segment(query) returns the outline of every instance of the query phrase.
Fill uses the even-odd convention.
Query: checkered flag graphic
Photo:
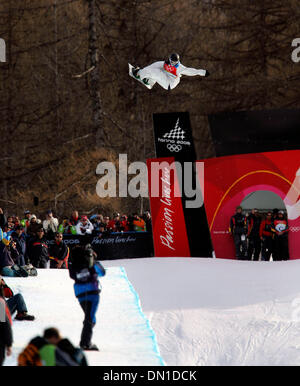
[[[179,140],[179,139],[183,140],[185,136],[185,132],[184,130],[180,128],[179,123],[179,117],[173,130],[172,128],[171,131],[168,133],[164,134],[163,138],[175,139]]]

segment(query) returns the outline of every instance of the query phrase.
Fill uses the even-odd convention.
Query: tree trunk
[[[96,135],[96,143],[101,145],[103,138],[102,110],[101,105],[101,101],[99,80],[99,58],[97,46],[96,19],[96,14],[95,0],[88,0],[88,6],[89,28],[89,53],[90,65],[93,69],[90,73],[90,88],[92,103],[93,123]]]

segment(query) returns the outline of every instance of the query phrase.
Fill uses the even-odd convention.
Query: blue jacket
[[[106,272],[104,268],[100,262],[95,262],[92,268],[84,268],[79,271],[75,271],[70,263],[69,269],[69,273],[71,278],[75,280],[74,289],[76,297],[79,297],[90,294],[98,294],[101,290],[101,285],[98,278],[104,276]]]

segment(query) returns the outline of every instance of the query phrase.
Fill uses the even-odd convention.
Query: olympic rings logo
[[[169,151],[174,152],[179,152],[182,148],[182,146],[180,145],[172,144],[168,144],[167,147]]]
[[[299,232],[300,231],[300,227],[298,226],[296,227],[290,227],[289,230],[291,232]]]

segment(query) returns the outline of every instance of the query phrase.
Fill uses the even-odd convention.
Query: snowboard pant
[[[32,265],[36,268],[48,268],[48,261],[46,259],[42,258],[42,259],[32,261]]]
[[[18,293],[20,294],[15,295],[7,300],[6,302],[11,314],[12,315],[16,310],[18,314],[19,313],[27,312],[27,308],[23,297],[22,294]]]
[[[262,260],[267,261],[271,260],[270,259],[271,253],[274,260],[273,252],[274,250],[274,245],[273,238],[271,237],[265,237],[262,244]]]
[[[174,88],[178,85],[180,81],[179,77],[174,78],[170,75],[163,69],[164,63],[163,61],[159,61],[152,64],[144,68],[139,70],[138,74],[142,80],[143,79],[145,78],[150,80],[151,85],[153,85],[157,82],[160,86],[167,90],[173,89]]]
[[[279,261],[282,260],[288,260],[289,258],[288,239],[287,235],[285,235],[279,236],[275,235],[274,242],[274,249],[276,252],[273,256],[273,260]]]
[[[18,266],[16,264],[11,267],[4,267],[1,272],[2,276],[13,277],[27,277],[28,275],[27,271],[22,267]]]
[[[83,322],[83,326],[80,343],[80,347],[87,347],[91,345],[91,341],[93,332],[93,328],[96,323],[96,314],[98,307],[100,298],[99,294],[89,294],[87,295],[79,296],[78,299],[81,306],[85,314],[85,318]]]
[[[240,234],[234,234],[234,241],[236,254],[236,258],[239,259],[246,259],[247,251],[247,241],[245,237],[245,240],[242,240],[242,235]]]
[[[251,237],[249,238],[248,247],[248,259],[251,260],[252,258],[253,253],[254,251],[254,256],[253,260],[256,261],[258,261],[261,250],[261,240],[259,236],[257,237]]]

